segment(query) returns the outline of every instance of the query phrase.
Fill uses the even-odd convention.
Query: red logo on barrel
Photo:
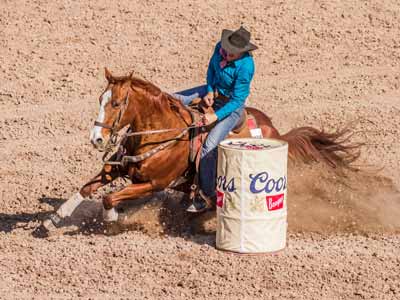
[[[217,198],[216,205],[221,208],[223,207],[224,193],[217,190]]]
[[[284,193],[280,194],[271,196],[266,196],[266,200],[268,209],[268,211],[271,211],[278,210],[283,208],[284,200]]]

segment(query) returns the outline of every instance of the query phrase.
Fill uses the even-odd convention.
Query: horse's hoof
[[[119,215],[115,208],[108,209],[104,209],[103,207],[103,220],[106,222],[114,222],[118,221],[118,215]]]

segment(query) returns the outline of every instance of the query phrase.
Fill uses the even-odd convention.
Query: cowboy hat
[[[228,53],[237,54],[249,51],[256,50],[258,47],[250,42],[250,32],[245,29],[242,25],[238,30],[232,31],[225,28],[222,32],[221,41],[221,45],[223,49],[227,51]]]

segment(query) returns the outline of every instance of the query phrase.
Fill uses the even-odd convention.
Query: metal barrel
[[[217,226],[216,245],[218,249],[242,253],[266,253],[282,250],[286,245],[287,219],[287,174],[288,146],[286,142],[273,139],[227,139],[220,143],[218,150],[217,190]]]

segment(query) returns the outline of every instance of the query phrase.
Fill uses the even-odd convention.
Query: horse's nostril
[[[96,144],[102,144],[103,143],[103,139],[101,138],[97,138],[96,140]]]

